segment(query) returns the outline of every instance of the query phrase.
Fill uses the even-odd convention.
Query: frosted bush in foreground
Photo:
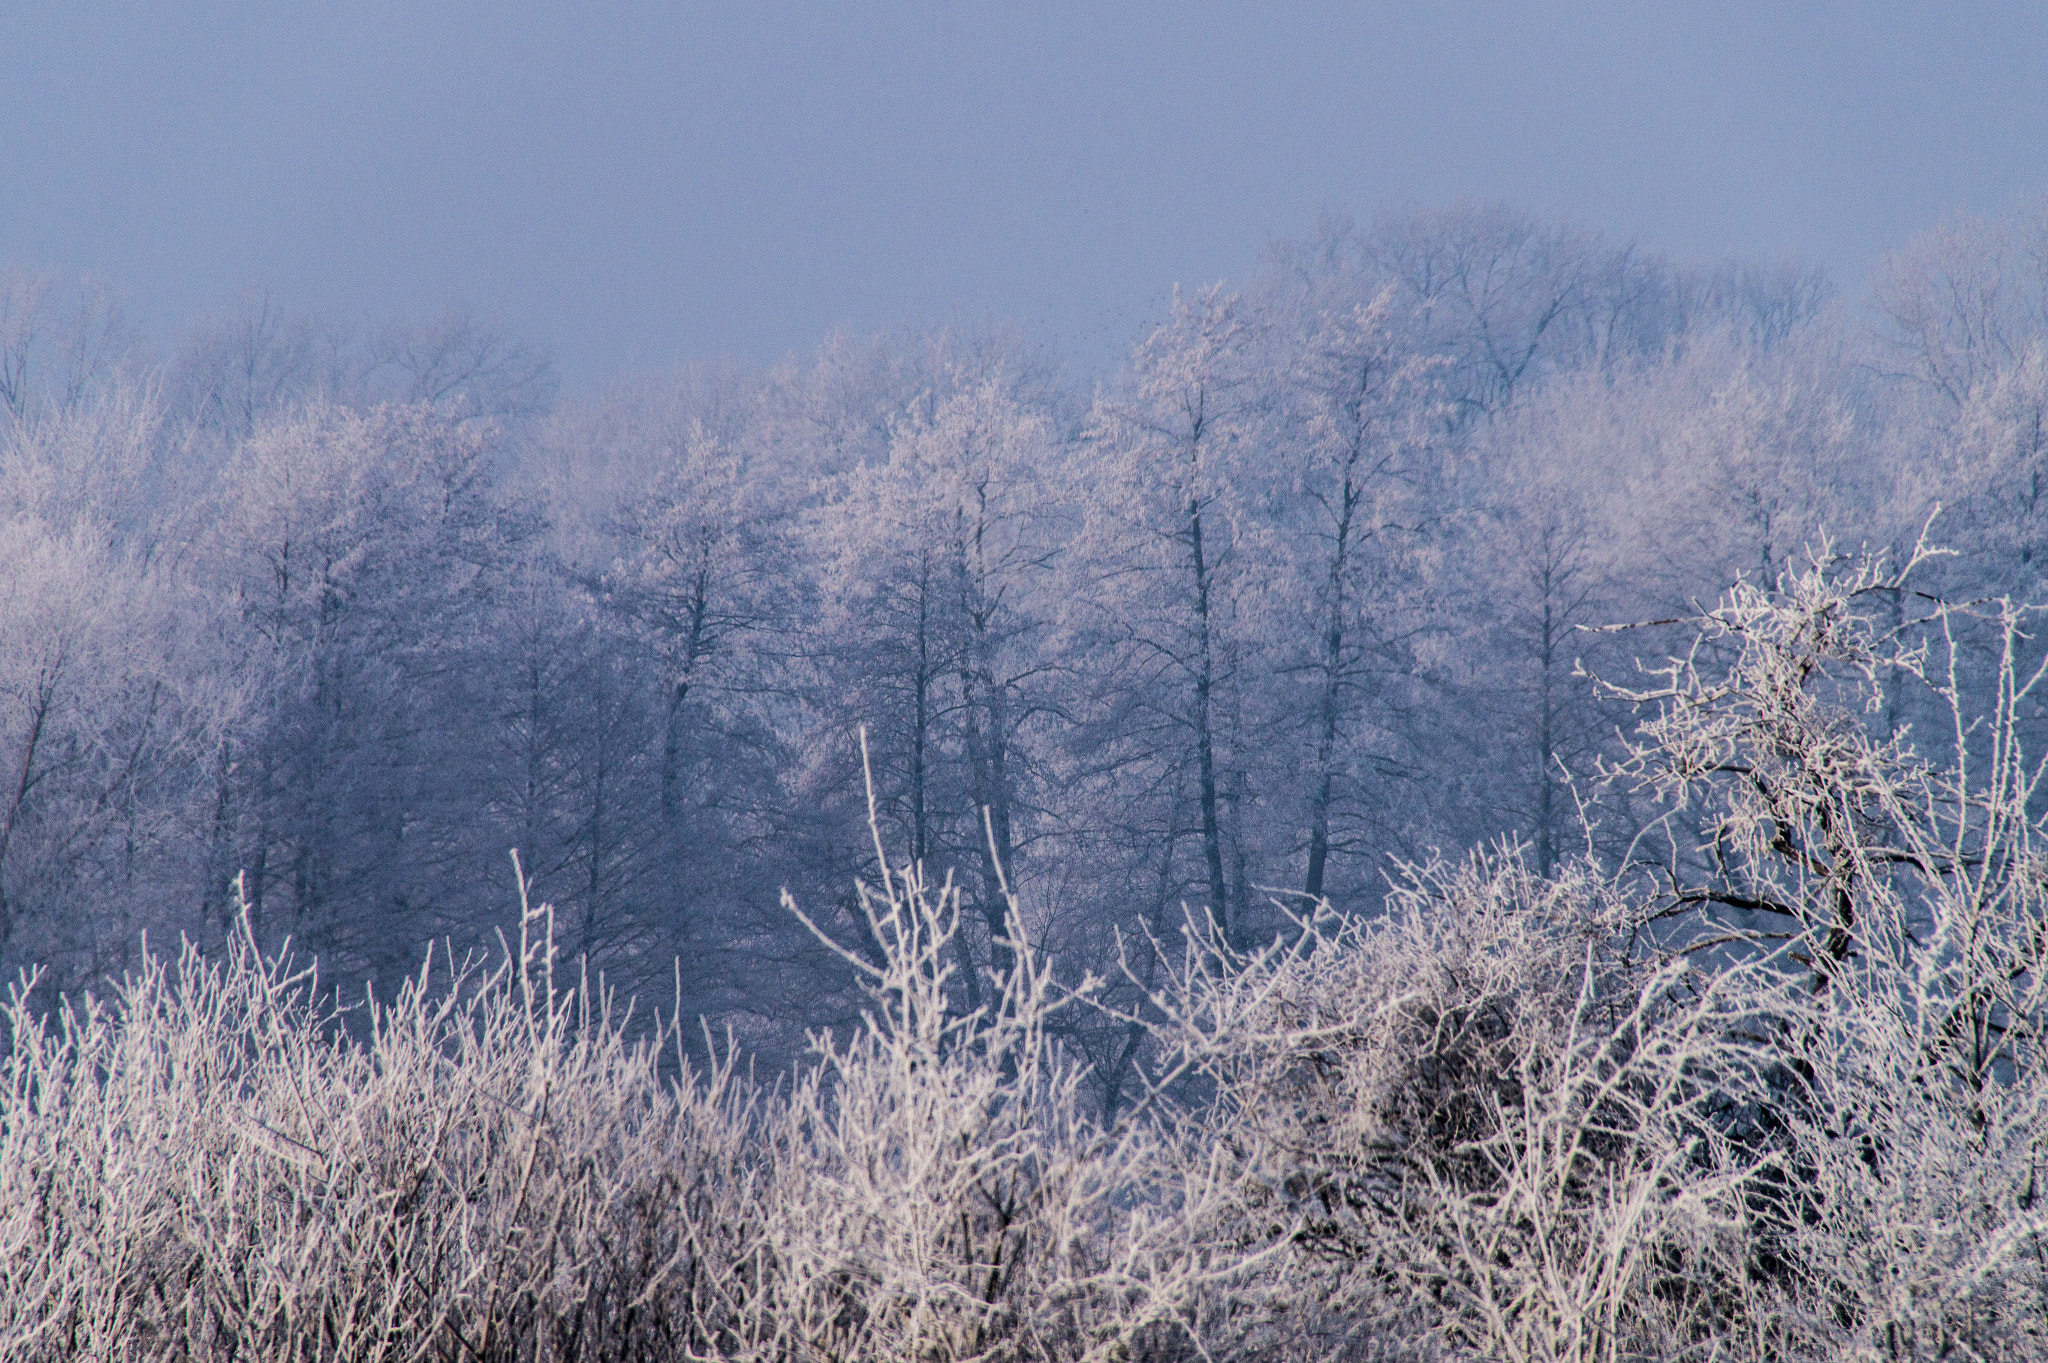
[[[879,967],[849,952],[874,1004],[851,1039],[816,1038],[816,1062],[795,1083],[777,1174],[774,1292],[762,1300],[778,1343],[799,1359],[1114,1359],[1149,1346],[1169,1350],[1208,1342],[1207,1307],[1269,1250],[1241,1244],[1228,1220],[1231,1163],[1197,1130],[1171,1128],[1141,1115],[1109,1129],[1094,1121],[1083,1069],[1048,1030],[1059,1008],[1082,1006],[1056,989],[1044,959],[1023,942],[1013,943],[1013,965],[984,1007],[964,1010],[957,1005],[959,895],[951,885],[929,886],[915,865],[892,872],[884,859],[880,885],[862,888],[861,910],[886,959]]]
[[[1999,600],[1957,606],[1920,595],[1879,561],[1822,553],[1770,593],[1742,583],[1696,622],[1699,644],[1629,699],[1655,708],[1622,774],[1658,791],[1692,834],[1671,838],[1650,899],[1699,946],[1781,962],[1804,986],[1779,1004],[1771,1042],[1783,1061],[1768,1110],[1789,1145],[1772,1239],[1798,1303],[1783,1322],[1830,1356],[1879,1359],[2048,1357],[2048,1051],[2048,863],[2041,840],[2043,761],[2024,742],[2040,732],[2039,609]],[[1712,671],[1700,660],[1718,653],[1729,661]]]
[[[1749,1300],[1747,1190],[1769,1166],[1770,1153],[1745,1143],[1740,1107],[1759,1090],[1760,1056],[1743,1034],[1771,991],[1756,972],[1712,973],[1631,953],[1641,918],[1582,866],[1544,882],[1511,852],[1418,869],[1373,923],[1306,917],[1295,940],[1226,963],[1198,950],[1153,1002],[1169,1074],[1201,1075],[1210,1096],[1199,1118],[1242,1162],[1239,1214],[1249,1235],[1289,1236],[1298,1250],[1266,1303],[1332,1352],[1383,1348],[1395,1337],[1416,1351],[1523,1361],[1701,1354]]]
[[[2034,1359],[2048,1356],[2048,1224],[2039,1205],[2048,1163],[2048,978],[2048,864],[2043,855],[2041,734],[2040,608],[1999,600],[1954,604],[1919,594],[1910,582],[1924,549],[1897,571],[1870,557],[1837,557],[1825,547],[1769,591],[1744,582],[1693,622],[1698,643],[1628,699],[1653,710],[1619,776],[1658,792],[1673,818],[1646,898],[1689,948],[1777,962],[1802,987],[1783,998],[1768,1038],[1781,1061],[1763,1112],[1785,1146],[1781,1190],[1768,1204],[1758,1252],[1790,1295],[1773,1328],[1814,1356],[1870,1359]]]
[[[368,1006],[359,1041],[321,999],[312,974],[238,944],[217,964],[187,948],[174,963],[152,955],[111,1006],[88,998],[44,1019],[14,999],[0,1130],[0,1355],[12,1359],[245,1359],[666,1358],[705,1348],[722,1321],[734,1275],[748,1263],[755,1179],[746,1137],[761,1115],[727,1067],[660,1084],[650,1044],[629,1044],[604,995],[586,981],[560,986],[549,954],[547,910],[526,912],[518,942],[492,970],[421,971],[387,1006]]]
[[[548,910],[527,910],[518,942],[493,969],[423,970],[390,1001],[351,1020],[324,1003],[313,975],[236,943],[222,962],[150,956],[111,1005],[87,998],[45,1019],[16,991],[0,1109],[0,1356],[14,1359],[587,1360],[801,1358],[1100,1359],[1200,1340],[1210,1290],[1239,1275],[1247,1254],[1219,1234],[1223,1189],[1206,1151],[1144,1121],[1105,1131],[1083,1116],[1082,1074],[1045,1029],[1059,1002],[1042,959],[1019,949],[998,1008],[959,1013],[948,996],[959,904],[952,890],[889,871],[863,902],[887,963],[867,970],[873,1009],[850,1040],[817,1037],[815,1059],[782,1090],[756,1088],[724,1066],[661,1083],[654,1050],[673,1030],[634,1044],[601,988],[557,983]]]

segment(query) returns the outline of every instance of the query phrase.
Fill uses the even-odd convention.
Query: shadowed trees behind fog
[[[1673,615],[1737,579],[1768,582],[1817,542],[1904,548],[1936,508],[1944,591],[2032,590],[2045,401],[2039,221],[1951,222],[1884,261],[1868,303],[1795,266],[1692,267],[1496,207],[1462,206],[1356,224],[1332,216],[1308,239],[1278,245],[1244,286],[1184,290],[1118,373],[1086,392],[1026,332],[999,324],[841,337],[771,367],[711,366],[630,379],[558,404],[545,353],[453,307],[425,321],[352,331],[248,295],[153,357],[104,289],[12,273],[5,292],[0,744],[0,951],[66,986],[121,967],[141,930],[221,942],[240,875],[261,941],[295,940],[348,977],[388,973],[432,939],[474,940],[499,920],[514,846],[581,951],[629,989],[666,988],[680,956],[687,1004],[768,1035],[844,1008],[843,978],[777,906],[784,885],[833,904],[871,863],[856,735],[866,728],[884,841],[961,878],[970,911],[962,958],[1000,966],[1007,878],[1032,936],[1066,970],[1101,969],[1114,937],[1206,905],[1240,947],[1273,930],[1275,893],[1375,906],[1392,858],[1518,836],[1547,870],[1587,840],[1621,846],[1656,812],[1593,784],[1623,715],[1582,676],[1661,652],[1663,640],[1582,627]]]

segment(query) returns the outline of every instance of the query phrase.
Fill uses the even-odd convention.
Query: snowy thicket
[[[387,1003],[338,1010],[312,974],[237,939],[217,963],[188,946],[174,962],[148,955],[111,1001],[83,998],[44,1018],[16,992],[0,1107],[0,1350],[13,1359],[1107,1358],[1201,1336],[1229,1289],[1274,1252],[1247,1247],[1231,1218],[1231,1161],[1157,1115],[1106,1128],[1091,1117],[1079,1067],[1046,1026],[1064,1005],[1041,958],[1021,948],[993,1006],[959,1013],[953,983],[959,897],[906,871],[862,895],[882,963],[863,967],[870,1008],[850,1038],[814,1037],[810,1061],[785,1083],[762,1087],[726,1065],[659,1075],[656,1047],[675,1038],[669,1026],[630,1041],[615,1001],[586,975],[560,981],[550,909],[530,908],[494,966],[425,967]]]

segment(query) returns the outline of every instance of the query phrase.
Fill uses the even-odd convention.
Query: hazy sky
[[[2033,3],[1594,3],[1288,3],[738,4],[264,0],[258,3],[9,0],[0,23],[0,261],[106,273],[160,331],[258,284],[292,305],[379,318],[460,298],[555,350],[572,385],[633,365],[804,348],[838,324],[872,330],[912,315],[995,312],[1037,321],[1082,365],[1101,363],[1155,314],[1172,283],[1244,275],[1266,238],[1304,234],[1322,203],[1360,214],[1469,196],[1504,199],[1688,257],[1798,253],[1857,285],[1870,256],[1956,207],[1995,210],[2048,187],[2048,6]]]

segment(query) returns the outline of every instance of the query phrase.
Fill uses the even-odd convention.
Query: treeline
[[[1120,943],[1173,936],[1186,904],[1213,914],[1229,950],[1253,952],[1319,898],[1343,915],[1382,904],[1393,862],[1514,836],[1541,877],[1587,849],[1620,854],[1671,812],[1655,790],[1602,779],[1626,754],[1628,705],[1594,686],[1673,646],[1669,633],[1580,628],[1687,615],[1739,578],[1767,585],[1824,541],[1909,554],[1924,529],[1958,556],[1923,565],[1917,580],[1955,600],[2036,591],[2048,378],[2043,219],[1951,222],[1886,261],[1866,302],[1793,265],[1694,268],[1500,208],[1464,206],[1355,224],[1335,219],[1274,250],[1244,288],[1184,292],[1111,380],[1082,392],[1026,331],[994,323],[832,339],[811,355],[629,379],[559,404],[546,354],[458,312],[365,335],[282,314],[257,297],[151,358],[103,293],[10,276],[0,322],[0,967],[38,966],[50,994],[133,966],[141,933],[222,951],[243,916],[265,950],[289,938],[335,979],[396,987],[429,941],[487,942],[513,893],[508,848],[558,915],[562,944],[626,991],[729,1022],[749,1042],[787,1053],[805,1026],[854,1016],[853,975],[780,905],[785,886],[843,943],[881,959],[848,888],[876,875],[869,782],[884,845],[960,884],[959,982],[969,1009],[1024,939],[1067,981],[1111,973]],[[1104,1113],[1131,1100],[1144,1050],[1126,1024],[1072,1020]],[[1894,696],[1881,718],[1903,735],[1918,713]]]

